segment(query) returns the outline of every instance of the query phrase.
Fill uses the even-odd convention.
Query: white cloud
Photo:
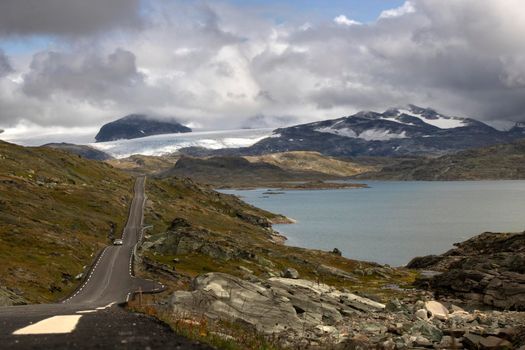
[[[487,120],[518,120],[524,118],[525,52],[525,3],[521,0],[463,0],[453,1],[431,0],[413,0],[396,9],[385,12],[380,20],[366,25],[347,25],[348,18],[344,15],[324,21],[300,18],[277,24],[267,14],[214,1],[193,2],[173,0],[169,2],[152,0],[145,26],[142,30],[72,41],[58,39],[51,49],[35,52],[31,60],[8,52],[0,55],[0,128],[6,129],[23,121],[50,127],[94,127],[132,112],[176,117],[185,122],[209,128],[235,128],[260,115],[268,119],[285,116],[282,120],[298,122],[338,117],[364,109],[380,110],[387,107],[411,103],[434,107],[446,114],[471,116]]]
[[[334,22],[340,25],[350,26],[353,25],[360,25],[361,23],[359,22],[348,18],[344,15],[340,15],[334,18]]]
[[[406,1],[403,5],[397,8],[382,11],[379,17],[380,18],[390,18],[404,16],[402,15],[413,13],[416,11],[414,6],[412,2],[410,1]]]

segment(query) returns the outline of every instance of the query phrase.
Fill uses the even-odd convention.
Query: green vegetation
[[[47,148],[25,148],[0,141],[0,287],[5,288],[24,298],[28,302],[46,302],[55,301],[69,294],[79,282],[74,277],[83,272],[83,268],[91,263],[94,256],[113,235],[119,235],[125,223],[132,194],[133,179],[103,163],[87,160],[63,151]]]

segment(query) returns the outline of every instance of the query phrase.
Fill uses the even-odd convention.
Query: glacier
[[[265,129],[244,129],[230,130],[208,131],[200,131],[187,133],[167,134],[151,136],[136,139],[112,141],[108,142],[90,143],[87,145],[106,153],[117,159],[125,158],[137,154],[151,156],[159,156],[169,154],[188,147],[200,147],[210,149],[233,148],[248,147],[263,139],[272,135],[273,129]]]

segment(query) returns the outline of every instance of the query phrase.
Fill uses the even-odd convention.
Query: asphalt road
[[[17,306],[0,308],[0,349],[185,349],[209,349],[209,347],[197,344],[175,334],[165,325],[152,318],[143,315],[128,312],[118,305],[125,302],[135,291],[154,292],[162,290],[163,286],[158,283],[133,276],[132,263],[133,249],[140,237],[143,225],[143,214],[145,199],[144,188],[146,179],[140,176],[136,181],[128,221],[122,235],[123,242],[122,246],[107,246],[97,258],[83,283],[71,296],[60,303],[54,304]]]

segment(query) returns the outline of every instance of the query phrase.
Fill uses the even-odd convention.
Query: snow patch
[[[400,133],[393,133],[389,130],[381,129],[368,129],[359,134],[359,138],[363,139],[367,141],[385,141],[393,139],[399,139],[407,137],[405,131],[403,131]]]
[[[405,131],[398,133],[393,133],[389,130],[383,129],[369,129],[362,132],[358,135],[353,129],[347,128],[335,129],[331,127],[326,127],[324,128],[315,129],[315,131],[323,133],[328,133],[340,136],[348,137],[353,138],[359,138],[363,139],[367,141],[386,141],[392,139],[407,138]]]
[[[449,129],[453,128],[462,127],[468,125],[463,119],[457,118],[448,117],[437,115],[437,119],[430,119],[423,116],[419,114],[414,113],[409,110],[403,109],[398,110],[399,115],[404,114],[411,116],[416,117],[420,119],[424,122],[431,125],[435,126],[441,129]]]
[[[313,130],[315,131],[323,133],[328,133],[340,136],[355,138],[357,138],[357,134],[352,129],[348,128],[335,129],[332,127],[323,127],[325,128],[320,128]]]
[[[395,118],[396,117],[383,117],[380,119],[390,121],[405,125],[414,126],[415,124],[407,122],[404,122]]]

